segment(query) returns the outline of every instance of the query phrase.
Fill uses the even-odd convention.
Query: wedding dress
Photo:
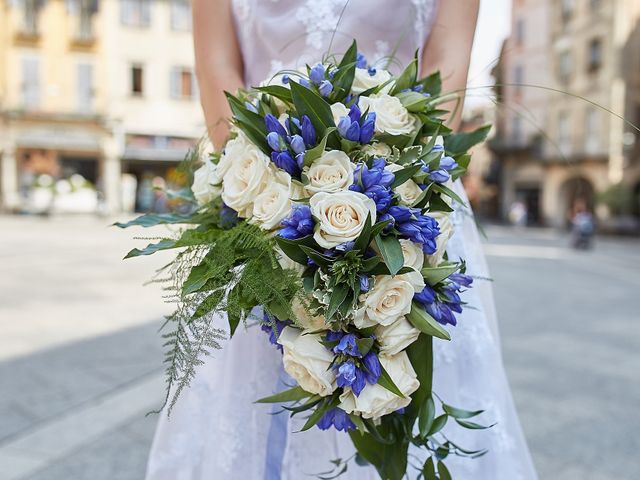
[[[161,414],[148,464],[147,480],[251,480],[304,479],[331,469],[331,460],[350,458],[355,452],[347,434],[333,430],[323,431],[316,428],[299,434],[302,418],[274,413],[282,409],[278,406],[253,404],[255,400],[283,389],[284,375],[279,351],[273,347],[257,325],[237,331],[233,340],[214,352],[200,369],[191,387],[183,392],[170,417]],[[489,277],[476,227],[470,213],[460,206],[454,215],[456,232],[448,247],[449,258],[466,258],[469,273],[478,277],[473,288],[464,294],[469,305],[451,332],[452,342],[436,341],[434,391],[449,404],[468,409],[487,409],[480,421],[496,424],[492,429],[472,432],[450,424],[445,431],[450,438],[467,449],[489,448],[489,453],[478,459],[448,457],[447,463],[455,480],[534,480],[536,476],[518,421],[503,368],[490,283],[480,279]],[[370,62],[380,59],[383,66],[391,55],[401,64],[407,64],[429,36],[437,6],[434,0],[233,0],[233,11],[243,57],[246,85],[257,85],[279,70],[317,62],[331,48],[331,53],[344,52],[354,37]],[[361,467],[352,462],[343,478],[354,480],[377,479],[378,475],[372,467]],[[461,185],[456,185],[457,193],[465,198]],[[413,452],[418,463],[422,452]],[[220,327],[226,322],[220,317]]]

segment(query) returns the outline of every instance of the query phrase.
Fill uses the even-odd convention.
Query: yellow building
[[[640,123],[640,2],[627,0],[513,0],[512,35],[505,43],[499,67],[496,69],[501,105],[498,110],[498,134],[492,145],[502,163],[502,204],[504,217],[515,202],[526,203],[530,222],[561,226],[567,222],[576,206],[586,204],[588,208],[596,210],[602,220],[606,220],[610,212],[596,201],[598,194],[621,182],[640,196],[640,157],[635,133],[627,124],[596,105],[612,110],[633,122]],[[558,90],[554,91],[523,86],[517,84],[535,85]]]
[[[34,179],[44,174],[55,181],[79,174],[96,187],[102,209],[114,212],[135,201],[144,209],[153,208],[153,192],[151,183],[169,175],[190,146],[205,132],[193,71],[190,6],[188,0],[0,0],[0,204],[6,212],[22,208]],[[122,173],[137,178],[137,192],[122,187]]]

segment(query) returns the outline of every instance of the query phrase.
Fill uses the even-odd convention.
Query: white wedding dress
[[[238,330],[233,340],[211,355],[200,369],[190,388],[184,391],[170,417],[161,414],[148,464],[147,480],[300,480],[331,469],[330,460],[349,458],[355,452],[347,434],[333,430],[323,431],[315,428],[300,434],[301,418],[272,413],[281,409],[277,406],[253,404],[255,400],[284,389],[280,354],[258,326]],[[336,25],[331,53],[344,52],[354,37],[370,62],[394,55],[400,64],[406,64],[427,39],[435,16],[437,0],[233,0],[233,9],[243,57],[247,85],[256,85],[279,70],[317,62],[328,49]],[[434,391],[449,404],[468,409],[487,409],[480,421],[497,424],[488,431],[472,431],[450,424],[445,431],[449,438],[467,449],[489,448],[489,453],[478,459],[450,457],[447,462],[455,480],[535,480],[536,476],[514,407],[502,364],[491,286],[488,281],[476,280],[474,287],[464,295],[471,308],[465,310],[455,328],[451,328],[452,342],[436,341]],[[470,275],[489,278],[477,230],[470,213],[460,208],[454,215],[456,232],[448,248],[450,258],[467,260]],[[372,467],[359,467],[353,461],[343,478],[355,480],[379,478]],[[458,193],[464,196],[461,186],[457,185]],[[414,452],[418,461],[422,453]]]

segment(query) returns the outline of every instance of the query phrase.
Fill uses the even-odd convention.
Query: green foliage
[[[605,190],[599,193],[596,198],[598,202],[608,207],[612,215],[623,215],[631,213],[635,207],[640,207],[640,198],[635,197],[632,189],[628,186],[622,183],[618,183],[609,187]],[[635,201],[637,205],[633,205]]]
[[[448,154],[455,157],[455,156],[465,154],[474,146],[484,141],[491,129],[491,125],[486,125],[472,132],[465,133],[461,133],[450,135],[445,138],[445,149]]]

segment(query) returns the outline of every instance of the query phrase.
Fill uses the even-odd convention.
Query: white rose
[[[355,166],[345,152],[338,150],[332,150],[323,153],[320,158],[316,159],[304,172],[309,182],[306,186],[306,191],[312,195],[318,192],[327,192],[331,193],[347,189],[353,183]]]
[[[303,302],[296,296],[292,301],[291,307],[293,312],[295,315],[295,323],[304,329],[310,331],[316,331],[327,327],[326,321],[324,315],[312,315],[305,306]]]
[[[426,262],[431,267],[436,267],[442,262],[446,249],[447,244],[454,232],[453,224],[448,213],[444,212],[431,212],[428,214],[438,222],[440,233],[436,238],[436,251],[434,254],[426,256]]]
[[[416,293],[422,291],[425,285],[421,270],[424,264],[424,254],[421,246],[407,239],[400,239],[399,241],[402,249],[404,260],[404,266],[412,268],[415,271],[400,275],[412,284]]]
[[[394,192],[399,195],[400,203],[410,206],[416,201],[423,192],[417,184],[413,180],[409,179],[400,185],[394,188]],[[387,170],[393,172],[404,169],[404,167],[395,163],[391,163],[384,168]]]
[[[392,152],[391,148],[387,144],[380,142],[375,143],[366,145],[362,147],[361,151],[366,154],[371,156],[387,158],[387,157],[391,156]]]
[[[257,196],[262,192],[266,185],[272,178],[272,173],[270,169],[270,159],[254,145],[246,145],[242,147],[237,147],[227,153],[229,160],[228,169],[223,179],[222,199],[228,206],[237,211],[240,215],[245,217],[250,215],[252,205]]]
[[[380,344],[380,352],[386,355],[394,355],[406,349],[411,344],[417,340],[421,332],[414,327],[404,316],[388,326],[378,326],[375,331],[377,339]]]
[[[360,97],[359,102],[359,107],[363,112],[367,110],[376,113],[375,131],[379,133],[386,133],[392,135],[400,135],[413,133],[416,127],[415,119],[402,104],[398,98],[387,94],[380,94],[367,97]]]
[[[288,173],[281,171],[274,172],[274,180],[267,183],[264,189],[255,199],[253,205],[253,217],[251,221],[258,224],[263,230],[271,230],[280,225],[281,221],[291,213],[291,178]]]
[[[199,205],[205,204],[211,201],[220,194],[221,189],[220,188],[221,179],[218,170],[218,166],[209,159],[205,159],[203,165],[194,172],[194,177],[192,187],[192,191]]]
[[[318,221],[314,235],[314,239],[321,247],[331,248],[343,243],[354,240],[360,235],[369,214],[373,225],[376,220],[376,206],[374,201],[361,193],[347,190],[331,194],[324,192],[319,192],[312,196],[309,203],[312,214]]]
[[[354,319],[354,324],[359,328],[364,328],[378,324],[388,326],[397,320],[410,312],[413,297],[415,293],[414,287],[410,281],[402,275],[398,276],[384,275],[375,276],[374,286],[368,293],[362,296],[363,304],[357,313]]]
[[[383,84],[391,79],[391,75],[387,70],[381,69],[377,69],[375,75],[370,75],[368,69],[356,68],[351,91],[355,94],[359,94],[365,91]],[[393,85],[393,82],[389,82],[382,90],[383,93],[388,93],[391,89]]]
[[[218,164],[218,173],[221,178],[227,173],[230,167],[234,162],[237,157],[241,156],[245,149],[250,146],[255,146],[242,131],[234,127],[231,131],[237,133],[237,135],[226,143],[219,161]]]
[[[383,416],[394,412],[409,405],[411,401],[410,395],[416,391],[421,385],[405,351],[400,353],[392,356],[380,355],[380,362],[395,384],[405,397],[398,396],[378,384],[372,385],[367,385],[357,397],[347,388],[340,397],[341,401],[340,408],[349,413],[360,414],[365,418],[377,419]]]
[[[335,375],[330,367],[334,355],[321,343],[321,336],[316,334],[303,334],[300,330],[290,327],[285,327],[281,333],[278,342],[283,348],[283,363],[285,371],[296,380],[305,391],[322,396],[329,396],[335,389]]]
[[[344,104],[340,102],[336,102],[330,106],[333,116],[334,124],[337,125],[342,117],[348,116],[349,110]]]

